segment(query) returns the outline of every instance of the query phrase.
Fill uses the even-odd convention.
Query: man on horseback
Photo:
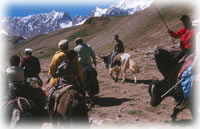
[[[8,86],[8,100],[15,99],[17,97],[23,97],[31,99],[39,106],[39,110],[42,111],[44,110],[44,108],[46,101],[46,97],[42,89],[40,88],[32,88],[30,85],[26,84],[25,85],[24,69],[21,67],[19,67],[20,61],[20,60],[19,56],[15,55],[14,55],[10,58],[9,62],[10,66],[8,67],[6,71]]]
[[[124,51],[124,47],[123,42],[119,39],[119,35],[115,34],[117,35],[114,35],[114,38],[116,42],[116,44],[114,48],[114,50],[111,56],[110,65],[111,68],[113,64],[113,60],[116,55],[120,53],[123,53]]]
[[[20,95],[20,90],[21,86],[24,86],[25,85],[24,78],[24,69],[21,67],[19,67],[20,60],[19,56],[15,55],[11,57],[9,61],[10,66],[7,68],[6,73],[7,77],[8,91],[9,89],[8,94],[9,94],[8,96],[8,100],[14,99],[16,96]]]
[[[175,56],[175,57],[177,61],[178,62],[184,55],[193,53],[195,48],[195,46],[194,41],[196,32],[195,31],[193,27],[192,28],[192,24],[188,15],[182,15],[180,19],[183,24],[183,26],[179,31],[175,32],[174,32],[170,30],[168,32],[172,37],[176,38],[180,38],[181,40],[180,45],[180,49],[183,51],[178,52]]]
[[[45,109],[50,109],[51,107],[51,100],[53,93],[57,88],[56,83],[58,80],[58,76],[60,79],[60,77],[57,73],[59,66],[66,62],[67,61],[69,61],[68,54],[67,56],[68,50],[68,40],[64,40],[66,39],[62,40],[58,43],[58,47],[60,50],[56,52],[52,59],[49,70],[49,75],[51,79],[50,82],[51,89],[50,89],[47,101],[48,101],[45,107]],[[79,84],[79,88],[82,92],[84,95],[84,91],[82,85],[83,81],[82,70],[77,58],[78,57],[74,57],[74,61],[73,61],[75,69],[77,70],[76,76],[76,80]],[[64,74],[63,76],[65,76]]]
[[[24,67],[24,71],[25,81],[27,83],[31,83],[29,82],[29,78],[30,78],[34,77],[38,79],[38,82],[40,86],[42,86],[42,82],[43,83],[39,76],[39,74],[41,70],[40,63],[37,57],[32,56],[32,49],[30,48],[26,48],[25,51],[25,55],[26,55],[22,60],[20,66],[23,67]]]
[[[79,37],[75,39],[76,47],[74,49],[77,53],[79,62],[80,62],[83,71],[84,83],[84,87],[88,94],[90,100],[90,104],[91,102],[93,107],[93,101],[92,101],[95,95],[99,93],[99,84],[97,78],[97,74],[96,70],[92,67],[92,64],[93,62],[96,68],[96,57],[95,53],[91,47],[83,42],[83,39]],[[91,59],[92,57],[92,61]]]

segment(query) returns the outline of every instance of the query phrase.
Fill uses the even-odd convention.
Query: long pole
[[[169,29],[169,28],[165,20],[157,8],[155,6],[155,9],[163,22],[167,29],[168,31]],[[171,36],[170,34],[170,36],[172,40],[173,44],[175,44],[174,40]]]
[[[182,81],[186,78],[183,78],[180,80],[172,87],[166,92],[160,97],[162,98],[167,94],[173,89]]]

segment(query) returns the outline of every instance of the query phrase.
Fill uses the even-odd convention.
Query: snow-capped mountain
[[[87,18],[87,17],[82,16],[78,15],[77,16],[76,15],[72,21],[72,25],[74,26],[83,24]]]
[[[113,7],[123,9],[125,10],[133,8],[142,9],[144,9],[150,6],[155,0],[121,0],[120,2],[110,6]]]
[[[103,9],[96,7],[96,9],[91,12],[88,16],[82,16],[78,15],[72,19],[69,14],[65,12],[61,12],[53,11],[49,13],[43,13],[39,14],[31,15],[24,17],[5,18],[0,21],[0,24],[3,25],[3,29],[1,28],[3,30],[9,35],[19,36],[21,37],[28,38],[37,35],[42,34],[46,34],[60,29],[69,27],[83,24],[88,18],[93,17],[97,17],[106,16],[104,17],[114,16],[129,15],[142,10],[150,6],[155,0],[121,0],[121,1],[117,3],[112,5],[108,8]]]
[[[132,14],[140,11],[143,10],[151,5],[155,0],[121,0],[121,1],[117,3],[112,5],[108,8],[107,9],[103,9],[96,7],[96,9],[92,11],[93,12],[89,15],[94,17],[107,16],[117,16],[126,15],[130,15]]]
[[[59,12],[53,11],[50,13],[43,13],[34,15],[30,15],[25,17],[20,17],[8,18],[2,23],[4,27],[4,30],[10,35],[20,36],[25,37],[31,37],[40,34],[44,34],[46,33],[55,31],[66,27],[70,27],[72,24],[72,20],[68,13],[64,12]]]

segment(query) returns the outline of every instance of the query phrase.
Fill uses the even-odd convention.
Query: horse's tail
[[[137,64],[131,59],[129,59],[129,67],[131,71],[135,73],[139,73],[140,71],[140,70]]]

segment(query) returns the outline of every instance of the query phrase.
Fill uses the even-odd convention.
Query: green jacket
[[[78,60],[83,68],[84,65],[85,66],[92,65],[92,63],[94,63],[96,66],[96,56],[94,52],[90,46],[84,43],[82,43],[80,44],[73,49],[77,52],[78,56]],[[93,62],[91,61],[93,60]],[[92,60],[91,59],[92,57]]]

